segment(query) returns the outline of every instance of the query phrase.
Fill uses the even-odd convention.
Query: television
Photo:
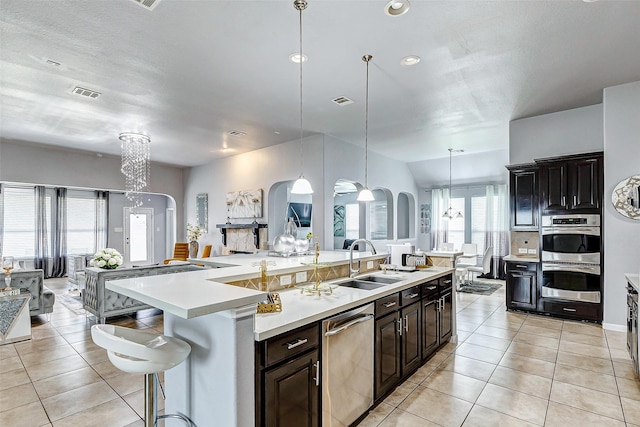
[[[287,219],[292,218],[295,224],[299,227],[311,227],[312,209],[312,203],[304,203],[292,202],[288,204]]]

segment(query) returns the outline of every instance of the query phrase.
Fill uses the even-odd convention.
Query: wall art
[[[622,215],[628,218],[636,220],[640,220],[640,175],[635,175],[623,180],[617,184],[612,193],[612,202],[616,210]]]
[[[334,205],[334,237],[345,237],[345,205]]]
[[[255,190],[248,190],[229,192],[226,195],[227,213],[229,218],[262,218],[262,189]]]

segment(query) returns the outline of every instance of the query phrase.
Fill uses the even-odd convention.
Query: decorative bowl
[[[281,253],[290,253],[294,252],[295,248],[296,240],[292,235],[288,234],[280,234],[275,237],[273,243],[273,247],[274,251]]]

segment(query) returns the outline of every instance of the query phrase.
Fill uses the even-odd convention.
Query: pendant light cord
[[[366,55],[362,57],[362,60],[366,62],[366,81],[365,104],[365,188],[369,189],[368,188],[368,122],[369,100],[369,62],[373,57],[370,55]]]
[[[300,72],[300,112],[300,148],[299,146],[300,154],[300,176],[303,177],[303,57],[303,28],[302,13],[306,6],[306,1],[302,2],[295,2],[296,7],[299,11],[299,21],[300,49],[299,54],[300,62],[299,60]]]

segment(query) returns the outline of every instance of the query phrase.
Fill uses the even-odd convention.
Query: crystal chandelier
[[[150,178],[150,139],[147,135],[136,133],[122,133],[118,136],[121,141],[122,156],[121,171],[125,177],[125,195],[135,208],[142,206],[142,198],[140,193],[146,190],[149,184]]]
[[[449,207],[444,213],[442,217],[445,219],[463,218],[462,213],[453,209],[451,205],[451,200],[452,178],[452,168],[451,166],[452,152],[462,152],[465,150],[455,150],[449,147],[448,151],[449,151],[450,162],[449,167],[450,171],[449,182]]]
[[[299,102],[300,118],[300,176],[294,183],[291,190],[291,194],[312,194],[313,190],[309,181],[304,176],[302,171],[303,169],[303,67],[304,57],[302,47],[303,49],[302,26],[302,12],[307,6],[307,0],[295,0],[293,3],[295,9],[299,11],[299,21],[300,49],[299,53],[300,57],[299,65],[300,83],[300,98]]]

